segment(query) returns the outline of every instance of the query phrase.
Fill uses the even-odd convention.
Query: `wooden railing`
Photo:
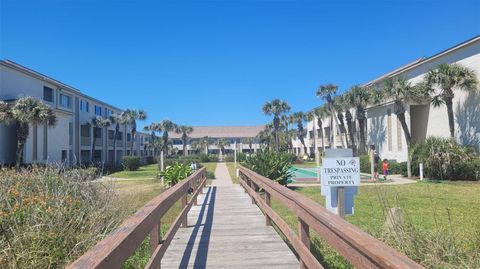
[[[317,233],[341,255],[345,258],[356,268],[424,268],[379,240],[373,237],[324,208],[313,201],[283,186],[244,167],[240,167],[240,183],[252,199],[252,203],[256,203],[264,213],[266,218],[266,225],[272,225],[272,221],[288,240],[299,257],[301,268],[323,268],[310,251],[310,245],[309,230],[311,229]],[[294,212],[298,218],[298,235],[289,226],[269,205],[272,197]],[[257,192],[259,188],[264,190],[264,197]]]
[[[206,169],[202,168],[190,176],[153,199],[138,211],[131,217],[124,221],[122,225],[66,268],[70,269],[85,268],[120,268],[125,261],[132,255],[148,234],[150,234],[151,256],[149,261],[145,268],[160,268],[160,262],[166,250],[180,226],[187,227],[187,215],[192,205],[197,205],[197,195],[202,192],[206,181]],[[178,200],[182,200],[182,211],[172,224],[163,238],[160,237],[161,218]],[[188,202],[188,194],[193,188],[191,198]]]

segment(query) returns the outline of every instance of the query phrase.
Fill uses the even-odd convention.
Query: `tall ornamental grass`
[[[89,181],[91,175],[82,170],[70,170],[66,172],[60,169],[48,168],[34,168],[17,172],[10,170],[0,170],[0,268],[63,268],[82,254],[110,232],[119,224],[119,211],[117,199],[113,188],[107,184],[102,184]]]

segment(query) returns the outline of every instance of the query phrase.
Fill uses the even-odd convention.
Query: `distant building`
[[[84,94],[80,90],[9,60],[1,60],[0,65],[0,100],[13,102],[21,97],[30,96],[37,98],[53,108],[57,117],[57,123],[54,127],[40,126],[30,126],[29,136],[24,148],[23,155],[24,163],[38,163],[53,162],[69,164],[73,164],[90,162],[92,149],[93,137],[96,136],[95,149],[93,155],[93,162],[112,163],[115,158],[119,163],[124,155],[130,155],[131,145],[133,140],[130,130],[130,126],[122,125],[117,137],[115,138],[115,125],[101,129],[92,126],[91,121],[95,116],[108,117],[114,114],[121,114],[121,109]],[[0,164],[12,164],[15,160],[16,136],[16,126],[0,123]],[[138,132],[135,138],[133,154],[139,156],[152,156],[154,150],[148,147],[149,134]]]
[[[404,77],[414,85],[421,82],[428,71],[435,68],[442,63],[457,63],[474,71],[480,81],[480,35],[453,47],[427,58],[421,58],[375,79],[363,85],[377,87],[388,78]],[[406,142],[400,122],[394,113],[392,101],[377,105],[367,106],[367,122],[366,131],[367,145],[374,145],[382,158],[403,161],[407,160],[407,153]],[[450,137],[447,111],[445,106],[435,108],[429,102],[419,101],[407,103],[405,116],[412,138],[412,142],[423,142],[428,136]],[[480,91],[469,93],[462,91],[455,91],[455,96],[453,101],[454,107],[456,137],[460,144],[473,146],[478,153],[480,149]],[[344,137],[337,125],[330,129],[330,119],[326,117],[323,121],[323,140],[326,148],[341,148]],[[307,133],[305,141],[309,155],[314,153],[314,128],[318,129],[318,124],[311,121],[307,123]],[[352,108],[353,119],[355,123],[354,130],[355,144],[359,145],[359,127],[355,112]],[[305,153],[299,139],[293,139],[294,152],[300,155]],[[331,129],[335,132],[335,140],[332,146],[327,142]],[[322,152],[322,139],[320,136],[317,144],[320,152]]]
[[[193,131],[189,136],[187,149],[189,153],[196,152],[201,152],[205,153],[206,147],[201,145],[201,141],[205,138],[208,138],[209,144],[208,149],[208,153],[213,154],[219,154],[219,149],[216,144],[216,141],[222,138],[226,140],[228,144],[225,148],[225,153],[228,154],[234,152],[235,141],[237,145],[237,151],[246,153],[251,151],[256,152],[260,147],[259,141],[256,137],[264,128],[263,124],[258,126],[194,126]],[[170,136],[173,140],[173,146],[179,153],[183,153],[183,143],[181,139],[181,134],[171,133]],[[251,150],[249,143],[246,143],[247,138],[252,138]],[[198,146],[193,147],[193,145],[199,145]]]

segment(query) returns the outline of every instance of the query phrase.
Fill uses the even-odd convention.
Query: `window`
[[[60,105],[67,108],[71,108],[71,97],[67,95],[61,94],[60,95]]]
[[[108,130],[108,138],[109,140],[113,140],[114,138],[114,134],[115,134],[113,130]]]
[[[67,150],[62,150],[61,153],[61,158],[62,162],[65,162],[67,159]]]
[[[43,100],[50,102],[51,102],[55,101],[53,99],[53,89],[45,86],[43,88]]]
[[[72,122],[69,122],[69,145],[72,145],[73,143],[73,126]]]
[[[85,100],[82,99],[80,102],[80,110],[85,112],[89,112],[89,102]]]
[[[107,112],[106,116],[109,117],[113,115],[113,111],[108,109],[105,111]]]
[[[95,105],[95,115],[102,116],[102,108],[99,106]]]
[[[131,140],[131,134],[129,133],[128,132],[127,136],[126,140],[127,138],[127,142],[130,142]]]
[[[117,135],[117,139],[118,141],[122,141],[123,133],[122,132],[118,132]]]
[[[81,125],[81,136],[84,137],[90,137],[90,126],[88,125]]]

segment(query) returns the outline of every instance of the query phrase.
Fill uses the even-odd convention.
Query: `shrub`
[[[283,153],[277,153],[270,151],[259,152],[248,157],[244,163],[246,167],[256,172],[261,175],[266,177],[278,183],[287,186],[287,180],[293,176],[293,174],[290,170],[291,164],[291,156],[287,154]]]
[[[218,161],[218,157],[214,155],[206,154],[202,154],[198,155],[199,160],[204,163],[209,162],[216,162]]]
[[[122,163],[124,170],[131,171],[133,171],[137,170],[140,166],[140,158],[136,156],[124,156],[122,162]]]
[[[235,160],[234,155],[229,155],[225,156],[224,160],[226,161],[224,162],[234,162]]]
[[[120,212],[116,195],[112,186],[89,181],[88,174],[79,169],[64,172],[58,169],[33,167],[30,171],[25,170],[18,172],[10,170],[0,170],[0,268],[62,268],[77,258],[115,228],[119,221]]]
[[[447,138],[429,137],[423,144],[419,144],[411,146],[412,166],[417,168],[419,163],[423,163],[425,176],[432,179],[445,180],[473,180],[477,179],[475,170],[478,170],[478,163],[473,157],[473,152],[468,148],[460,146],[456,141]]]
[[[192,170],[189,166],[179,163],[175,163],[175,164],[166,168],[165,171],[159,173],[159,176],[164,178],[164,184],[165,184],[171,187],[178,183],[181,180],[187,177],[192,174]]]

